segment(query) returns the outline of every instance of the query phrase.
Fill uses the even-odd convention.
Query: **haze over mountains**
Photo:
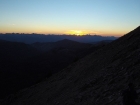
[[[28,88],[22,90],[0,101],[0,105],[120,105],[122,101],[121,94],[122,90],[126,89],[129,82],[133,82],[138,90],[140,87],[140,70],[139,72],[140,64],[140,26],[118,39],[104,46],[98,48],[92,51],[92,53],[80,59],[76,59],[71,65],[60,71],[45,79],[41,82]],[[30,45],[34,48],[36,47],[38,50],[42,48],[42,51],[44,51],[44,44],[41,45],[36,43],[36,46]],[[52,50],[50,54],[54,51],[61,53],[61,51],[67,52],[67,48],[65,49],[62,47],[63,50],[58,49]],[[86,52],[85,48],[91,49],[93,46],[89,44],[89,47],[87,44],[81,46],[88,46],[83,48]],[[67,42],[69,40],[62,40]],[[70,49],[72,47],[66,46]],[[69,61],[68,59],[63,61]]]

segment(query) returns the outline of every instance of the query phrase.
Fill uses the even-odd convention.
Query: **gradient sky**
[[[54,34],[86,34],[109,35],[113,35],[120,36],[125,34],[132,30],[140,25],[140,0],[0,0],[0,33],[6,33],[10,32],[21,33],[33,33]]]

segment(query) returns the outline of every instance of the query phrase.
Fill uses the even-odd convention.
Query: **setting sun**
[[[75,31],[71,32],[78,36],[83,35],[83,32],[78,30],[73,30]]]
[[[76,30],[69,30],[71,31],[67,32],[68,34],[80,36],[88,34],[86,31]]]

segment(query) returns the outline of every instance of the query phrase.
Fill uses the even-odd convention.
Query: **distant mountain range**
[[[100,48],[88,55],[74,62],[70,65],[64,69],[53,75],[41,82],[35,85],[20,91],[15,94],[10,95],[6,98],[0,101],[0,105],[122,105],[122,91],[128,88],[128,83],[132,82],[136,85],[135,86],[136,89],[140,89],[140,69],[139,71],[140,65],[140,25],[139,27],[135,29],[127,34],[112,42]],[[137,102],[140,102],[140,99],[138,99]]]
[[[54,42],[59,41],[65,39],[67,39],[79,42],[85,43],[98,42],[104,40],[114,40],[118,38],[119,37],[110,36],[106,36],[92,35],[94,36],[90,35],[79,36],[73,35],[50,35],[34,34],[0,34],[0,39],[9,41],[18,42],[22,42],[28,44],[34,43],[37,42]]]

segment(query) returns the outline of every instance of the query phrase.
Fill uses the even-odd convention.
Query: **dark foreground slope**
[[[29,78],[33,78],[30,74],[29,76],[29,71],[30,69],[26,71],[27,70],[22,70],[24,67],[26,62],[24,61],[28,61],[28,59],[42,54],[41,51],[38,50],[29,45],[23,43],[17,42],[12,42],[8,41],[0,40],[0,86],[0,98],[4,97],[5,96],[10,93],[12,93],[22,88],[25,88],[25,84],[29,86],[31,86],[32,83],[36,83],[34,78],[34,81]]]
[[[90,44],[82,43],[77,42],[68,40],[64,40],[56,42],[52,42],[51,44],[45,43],[38,43],[34,44],[37,46],[33,46],[26,44],[18,42],[12,42],[1,40],[0,41],[0,90],[0,99],[1,99],[12,93],[14,93],[24,88],[26,88],[35,84],[43,80],[44,79],[49,77],[55,73],[65,68],[70,64],[85,56],[94,51],[95,51],[101,47],[105,45],[104,44],[100,46],[101,45],[95,46]],[[50,49],[50,50],[46,52],[46,49]]]
[[[139,72],[140,64],[140,27],[138,27],[138,28],[122,37],[99,50],[71,65],[65,69],[42,82],[31,87],[26,89],[22,90],[16,94],[12,95],[8,97],[4,100],[2,100],[0,104],[3,105],[4,103],[7,105],[63,105],[120,105],[122,100],[121,93],[121,91],[125,89],[127,86],[128,82],[134,82],[136,88],[140,88],[140,70]]]

